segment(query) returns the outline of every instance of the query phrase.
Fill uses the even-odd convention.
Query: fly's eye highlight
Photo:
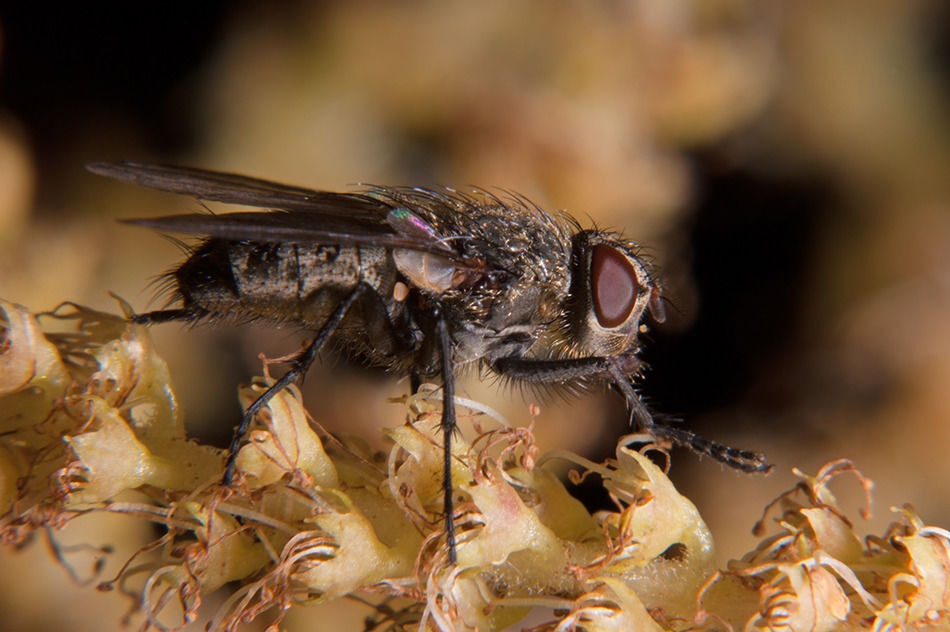
[[[592,252],[590,278],[593,302],[596,317],[601,326],[612,328],[622,325],[629,317],[635,305],[639,289],[639,281],[635,270],[628,259],[618,250],[606,245],[595,245]]]

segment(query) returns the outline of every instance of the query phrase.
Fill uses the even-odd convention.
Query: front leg
[[[537,384],[568,384],[581,380],[612,378],[612,369],[628,375],[636,372],[644,364],[634,354],[621,355],[623,356],[605,357],[594,356],[564,359],[532,359],[515,356],[499,359],[491,366],[495,372],[509,378]]]
[[[632,353],[615,356],[595,356],[561,359],[533,359],[514,356],[497,360],[491,367],[495,372],[507,378],[543,385],[567,385],[598,380],[612,381],[624,396],[629,406],[640,429],[650,433],[655,425],[653,416],[635,390],[628,376],[633,374],[643,366],[643,362]]]
[[[452,437],[457,428],[454,403],[454,376],[452,362],[452,353],[451,340],[447,324],[444,317],[440,314],[436,323],[436,333],[439,349],[440,361],[443,383],[443,405],[441,429],[443,436],[443,474],[442,478],[444,498],[443,504],[446,539],[450,564],[455,565],[457,561],[454,517],[452,471]]]
[[[629,377],[644,365],[633,353],[614,356],[594,356],[551,360],[511,357],[499,359],[492,365],[492,369],[501,376],[536,384],[569,384],[573,382],[597,379],[609,381],[622,393],[632,413],[631,421],[636,420],[640,429],[656,437],[664,437],[701,455],[706,455],[732,468],[751,473],[768,473],[773,466],[766,463],[764,454],[736,449],[706,439],[690,431],[654,417],[635,389]]]

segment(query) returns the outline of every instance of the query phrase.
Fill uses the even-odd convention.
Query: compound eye
[[[596,318],[601,325],[607,328],[613,328],[622,325],[629,317],[635,305],[639,289],[639,282],[636,272],[627,257],[616,249],[605,245],[596,245],[593,249],[591,263],[591,272],[590,276],[593,302]]]

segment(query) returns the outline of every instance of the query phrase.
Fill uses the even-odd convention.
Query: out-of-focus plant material
[[[204,597],[230,582],[233,591],[208,624],[214,629],[232,629],[270,610],[278,622],[291,605],[325,602],[356,593],[382,602],[376,622],[397,629],[500,629],[517,623],[532,609],[547,609],[550,620],[542,629],[628,630],[722,629],[723,624],[762,630],[884,629],[947,624],[949,532],[924,525],[909,508],[887,534],[863,546],[827,488],[827,482],[851,465],[835,463],[782,497],[781,534],[769,538],[729,570],[716,572],[711,536],[692,503],[678,494],[662,470],[642,454],[621,446],[614,460],[597,465],[567,451],[539,454],[529,428],[505,428],[481,433],[471,444],[455,441],[453,476],[458,501],[458,565],[449,565],[442,529],[437,390],[400,399],[409,413],[406,425],[387,430],[388,453],[372,452],[363,439],[334,437],[313,429],[294,389],[284,391],[261,413],[237,459],[238,481],[232,489],[220,486],[224,463],[222,452],[186,439],[164,364],[152,349],[146,330],[117,317],[69,304],[38,319],[23,308],[5,302],[0,357],[0,497],[4,512],[0,527],[5,542],[20,543],[38,528],[65,529],[74,516],[112,512],[164,526],[164,536],[142,548],[102,589],[117,588],[136,597],[147,627],[178,628],[198,619]],[[618,509],[590,515],[549,470],[549,464],[564,459],[601,478]],[[266,386],[266,378],[240,390],[245,406]]]

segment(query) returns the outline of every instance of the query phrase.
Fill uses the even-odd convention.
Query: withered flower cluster
[[[950,531],[927,526],[907,507],[884,536],[860,541],[826,485],[841,472],[856,471],[848,462],[833,463],[776,501],[784,510],[777,523],[781,530],[727,570],[717,570],[712,537],[692,503],[677,492],[661,468],[641,453],[621,446],[611,461],[597,465],[565,450],[540,455],[529,430],[505,427],[480,432],[471,443],[456,442],[453,478],[458,498],[458,565],[450,565],[442,532],[441,441],[437,435],[440,395],[432,387],[398,401],[408,411],[406,424],[384,431],[388,449],[375,452],[364,438],[330,436],[309,419],[295,390],[284,391],[262,412],[237,459],[238,483],[223,487],[224,452],[188,439],[165,364],[155,353],[144,327],[69,303],[39,317],[16,305],[0,303],[0,538],[17,545],[40,529],[54,535],[80,516],[119,514],[159,525],[163,533],[140,549],[98,586],[134,595],[143,628],[178,629],[203,617],[209,629],[233,629],[267,612],[277,627],[288,608],[354,596],[378,606],[373,624],[386,629],[490,630],[515,625],[534,609],[545,630],[683,630],[687,629],[814,630],[946,629],[950,619]],[[599,477],[617,509],[591,514],[569,494],[551,466],[565,461]],[[211,613],[199,613],[203,600],[225,585],[231,595]],[[266,376],[239,390],[246,407],[267,384]]]

